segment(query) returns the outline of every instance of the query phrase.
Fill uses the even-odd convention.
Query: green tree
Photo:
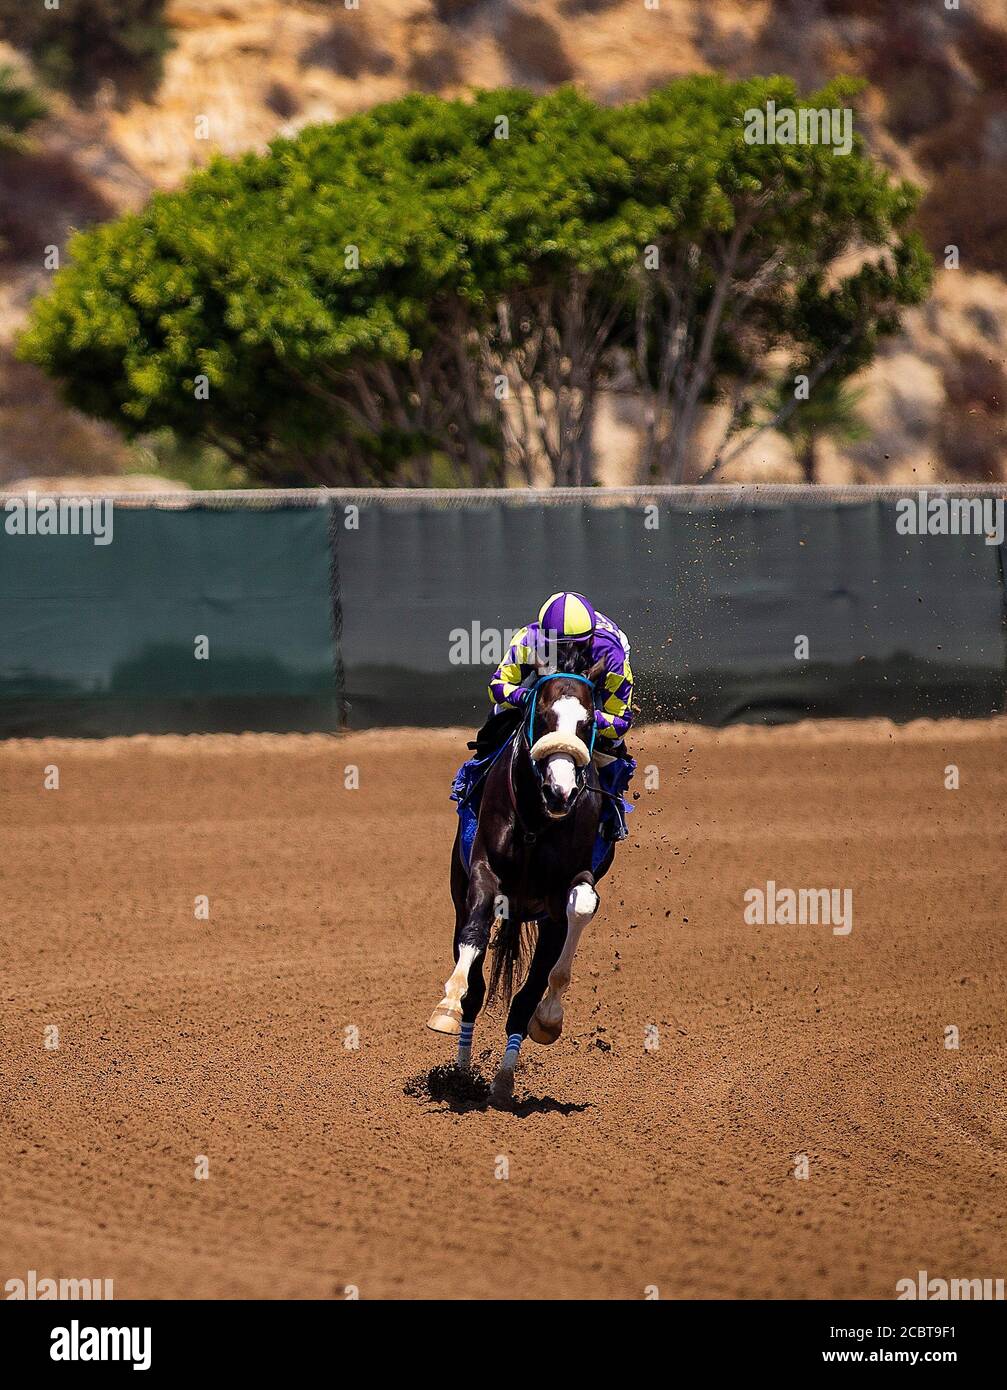
[[[828,148],[748,145],[743,134],[745,111],[770,101],[798,103],[792,82],[775,78],[737,84],[706,76],[674,83],[643,102],[610,110],[567,88],[539,97],[518,88],[479,93],[467,102],[417,95],[275,142],[267,154],[216,160],[176,193],[156,195],[143,211],[75,238],[50,295],[37,303],[20,351],[62,381],[70,402],[138,434],[169,427],[182,439],[215,446],[268,482],[424,483],[445,475],[494,484],[514,467],[528,480],[543,459],[557,482],[593,482],[592,427],[598,391],[615,379],[644,394],[650,415],[643,474],[675,481],[684,475],[700,410],[716,399],[730,402],[728,425],[709,477],[767,421],[755,421],[770,356],[786,355],[815,382],[831,369],[844,376],[870,359],[881,336],[897,328],[899,307],[925,295],[930,264],[907,226],[915,199],[856,149],[840,158]],[[839,87],[808,99],[817,105],[840,99]]]
[[[528,93],[499,93],[472,104],[416,96],[274,144],[268,156],[216,161],[178,194],[155,196],[142,212],[83,235],[70,244],[73,263],[40,305],[22,350],[65,382],[68,399],[86,411],[119,420],[130,433],[165,427],[216,445],[272,482],[425,482],[440,451],[461,462],[476,483],[501,479],[499,407],[483,381],[479,336],[491,306],[485,245],[507,236],[480,208],[473,186],[499,113],[514,117],[532,103]],[[201,400],[199,376],[205,378],[210,397]]]
[[[0,66],[0,161],[25,155],[30,148],[25,133],[48,113],[45,103],[34,89],[22,80],[11,66]],[[0,205],[0,253],[9,250],[10,243],[4,232],[10,232],[11,226],[4,208]]]
[[[160,80],[164,55],[171,43],[164,17],[165,0],[61,0],[57,8],[49,8],[39,0],[0,0],[0,32],[8,42],[30,54],[44,80],[78,98],[91,96],[100,82],[109,79],[122,94],[150,94]]]
[[[899,307],[920,302],[930,287],[930,260],[909,224],[918,198],[909,183],[895,183],[865,155],[858,136],[844,155],[826,143],[760,144],[745,139],[749,115],[768,108],[817,111],[845,106],[856,85],[838,81],[802,100],[792,80],[775,76],[731,84],[709,75],[668,85],[644,102],[614,114],[616,140],[633,166],[639,206],[637,218],[650,248],[637,267],[633,349],[637,379],[649,408],[643,475],[677,483],[691,460],[701,407],[720,400],[728,406],[726,429],[703,476],[710,480],[768,424],[753,425],[753,413],[766,385],[766,364],[771,355],[785,353],[794,363],[792,375],[805,366],[813,384],[832,368],[846,374],[870,360],[880,337],[897,329]]]
[[[790,441],[807,483],[817,482],[820,442],[826,438],[838,444],[859,442],[869,436],[869,429],[859,414],[857,408],[864,395],[863,389],[850,387],[841,377],[830,375],[821,379],[805,400],[801,398],[795,408],[783,414],[794,395],[794,383],[788,382],[779,389],[771,400],[770,418],[780,420],[778,428]]]
[[[22,81],[10,66],[0,66],[0,152],[21,152],[24,148],[23,134],[34,124],[48,114],[45,103],[33,88]]]

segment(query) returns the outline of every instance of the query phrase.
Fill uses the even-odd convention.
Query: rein
[[[513,737],[513,747],[508,769],[507,783],[511,803],[517,823],[520,827],[526,844],[534,843],[539,833],[528,828],[521,816],[514,787],[514,769],[522,739],[530,754],[534,741],[534,723],[540,686],[544,681],[560,678],[579,682],[588,686],[593,691],[593,683],[583,675],[559,672],[540,676],[533,685],[528,717],[521,731]],[[597,726],[593,719],[588,747],[589,759],[585,766],[576,770],[577,791],[569,808],[571,812],[587,782],[587,771],[594,753]],[[533,776],[541,789],[543,776],[535,762],[530,760]]]
[[[512,739],[512,749],[508,769],[507,784],[510,800],[516,823],[521,828],[524,844],[529,845],[534,843],[538,836],[538,831],[531,830],[526,824],[520,812],[514,787],[514,768],[521,745],[521,739],[516,732]]]
[[[533,686],[528,719],[524,731],[530,749],[534,742],[534,723],[539,687],[544,681],[559,678],[576,681],[587,685],[593,691],[592,682],[582,675],[569,673],[555,673],[551,675],[543,675],[538,678]],[[589,756],[593,756],[597,727],[596,723],[592,722],[590,741],[588,745]]]

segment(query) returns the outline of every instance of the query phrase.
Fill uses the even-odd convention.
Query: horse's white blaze
[[[578,723],[586,719],[586,711],[584,705],[574,696],[563,696],[556,700],[551,708],[557,719],[557,732],[570,736],[576,736]]]
[[[573,758],[566,754],[554,754],[548,759],[546,767],[546,780],[554,789],[568,798],[573,795],[576,784],[576,771]]]
[[[546,768],[546,781],[558,792],[567,798],[573,795],[576,785],[576,768],[573,758],[567,754],[557,753],[548,758]],[[575,696],[562,696],[550,707],[557,720],[556,732],[566,737],[578,738],[578,724],[586,718],[585,706]]]

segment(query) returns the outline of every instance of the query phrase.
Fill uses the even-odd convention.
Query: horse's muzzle
[[[530,756],[535,774],[540,786],[545,812],[552,819],[563,819],[572,811],[583,787],[591,757],[588,747],[577,735],[555,731],[541,736],[530,749]],[[548,773],[549,762],[558,755],[569,761],[573,768],[573,786],[559,785]]]
[[[580,783],[576,784],[570,793],[553,786],[550,782],[542,781],[542,795],[545,808],[548,815],[557,819],[563,818],[571,812],[578,798],[581,787]]]

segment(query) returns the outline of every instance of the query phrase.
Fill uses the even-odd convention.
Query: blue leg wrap
[[[472,1041],[475,1026],[474,1022],[462,1022],[458,1045],[458,1063],[463,1066],[469,1066],[471,1059]]]

